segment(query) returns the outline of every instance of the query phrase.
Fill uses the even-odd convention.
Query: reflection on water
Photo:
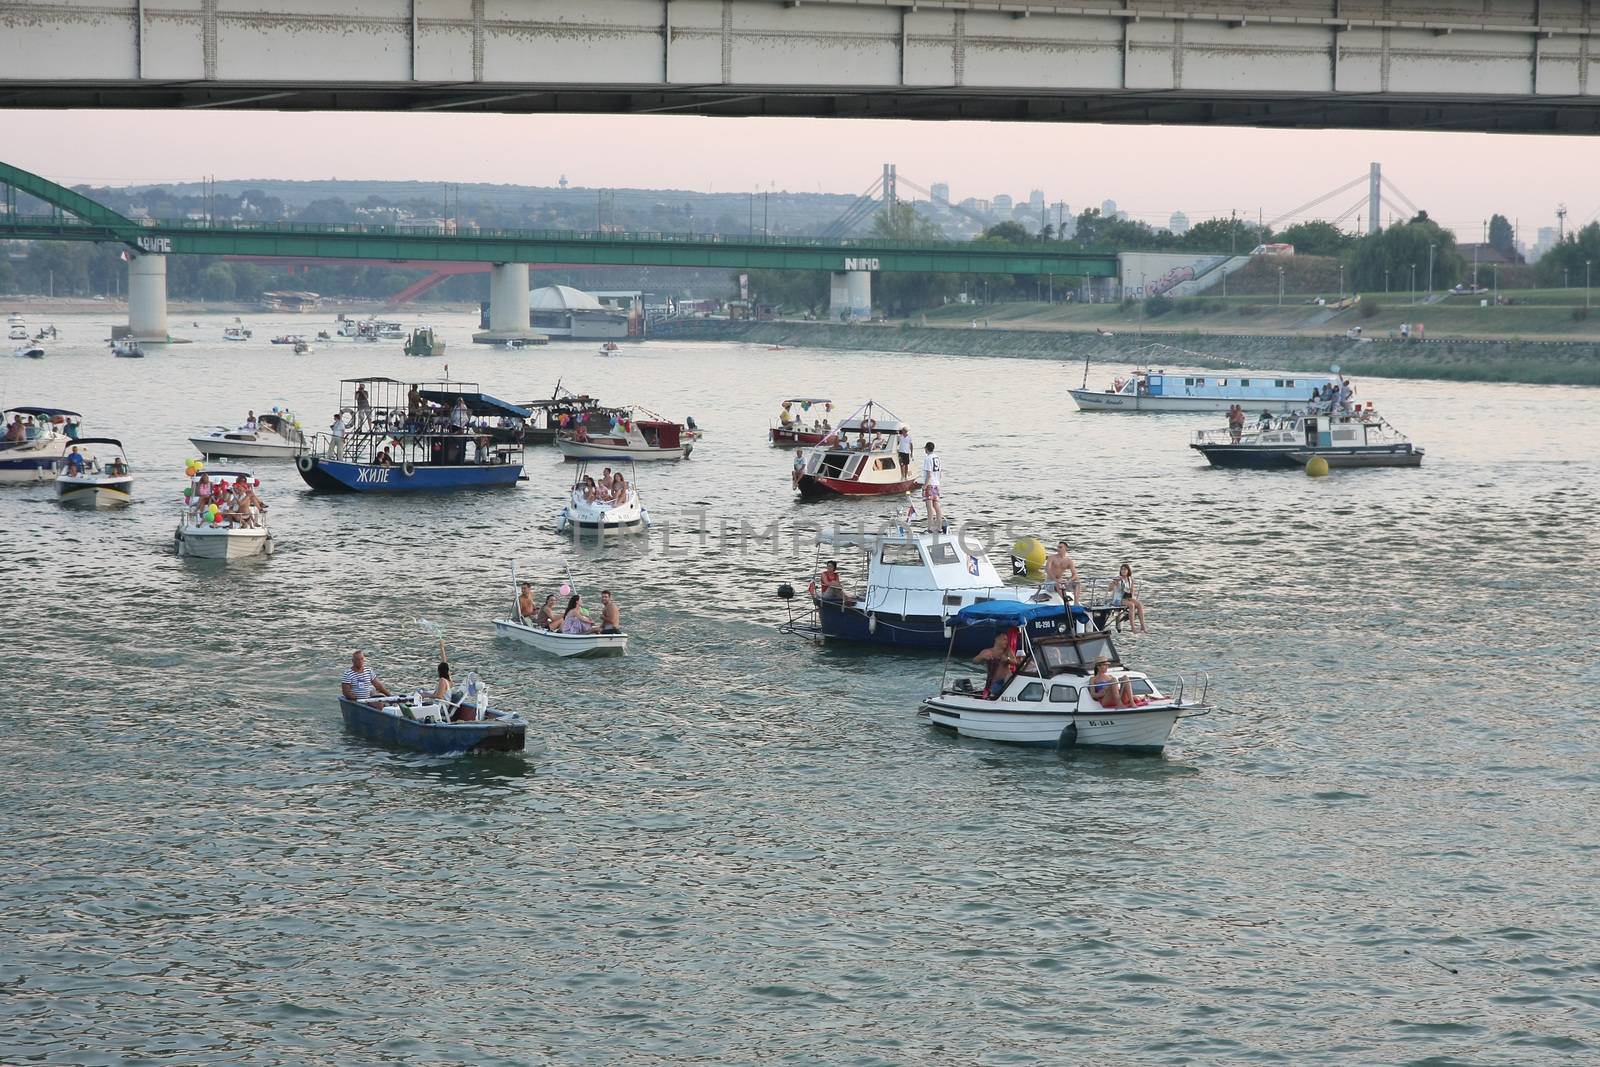
[[[463,1062],[601,1061],[1060,1062],[1063,1036],[1092,1059],[1120,1062],[1578,1062],[1593,1056],[1595,927],[1588,869],[1598,740],[1594,717],[1600,425],[1592,391],[1417,382],[1361,382],[1361,393],[1429,451],[1421,471],[1341,472],[1330,478],[1208,469],[1184,444],[1206,417],[1080,416],[1063,393],[1082,373],[1058,363],[648,344],[598,362],[587,344],[517,352],[471,349],[467,317],[431,316],[450,345],[449,372],[513,400],[548,394],[558,377],[575,389],[697,420],[709,432],[688,463],[641,466],[639,484],[659,528],[640,542],[573,545],[550,532],[570,473],[551,449],[530,451],[527,484],[482,496],[387,499],[310,496],[288,464],[259,464],[279,554],[225,567],[173,556],[171,539],[189,434],[286,402],[315,430],[332,418],[340,376],[443,374],[443,361],[406,360],[394,345],[321,344],[314,356],[219,342],[223,318],[202,319],[194,342],[130,362],[105,355],[106,323],[59,317],[65,339],[44,359],[0,367],[0,400],[81,409],[87,432],[122,437],[135,467],[137,503],[123,512],[65,512],[46,486],[0,492],[0,559],[8,605],[5,808],[0,1040],[7,1062],[351,1063],[403,1058]],[[884,502],[791,502],[787,456],[762,444],[781,397],[804,394],[885,401],[939,447],[952,516],[1070,542],[1089,575],[1134,564],[1155,632],[1118,641],[1127,661],[1161,676],[1213,667],[1217,713],[1181,724],[1164,757],[1002,748],[933,733],[913,713],[940,676],[937,658],[818,646],[777,636],[779,580],[803,586],[814,555],[798,525],[887,516]],[[439,760],[375,747],[342,734],[334,692],[350,647],[363,646],[391,688],[424,684],[436,651],[408,619],[439,621],[457,670],[474,669],[532,724],[525,754]],[[509,597],[512,560],[547,593],[570,575],[588,598],[613,588],[636,639],[626,660],[557,662],[492,635]],[[700,508],[709,527],[782,524],[777,541],[697,536]],[[316,323],[257,320],[258,338]]]

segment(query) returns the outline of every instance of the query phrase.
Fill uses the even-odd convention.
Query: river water
[[[196,342],[125,361],[104,351],[109,320],[65,317],[49,358],[0,367],[0,400],[82,410],[86,432],[122,437],[135,464],[137,504],[121,512],[68,513],[44,486],[0,491],[0,562],[7,619],[0,907],[0,1062],[77,1064],[654,1063],[1593,1063],[1600,1045],[1596,605],[1600,605],[1600,393],[1570,388],[1366,381],[1358,387],[1429,452],[1422,470],[1303,474],[1213,471],[1184,445],[1210,418],[1079,415],[1066,395],[1080,363],[647,344],[602,361],[588,342],[513,353],[471,348],[467,316],[432,316],[451,346],[444,362],[339,341],[297,358],[264,338],[326,320],[256,318],[253,344],[222,344],[222,317],[173,327]],[[777,581],[804,581],[813,556],[799,525],[883,515],[882,502],[793,503],[786,454],[763,443],[781,397],[879,398],[940,448],[951,515],[1072,542],[1083,570],[1106,575],[1126,559],[1141,578],[1152,634],[1120,639],[1125,660],[1160,677],[1210,667],[1216,713],[1181,724],[1163,757],[1011,749],[932,734],[913,714],[939,677],[938,658],[813,647],[778,634]],[[527,484],[497,493],[412,499],[311,496],[288,464],[259,464],[279,553],[226,567],[175,558],[170,545],[189,434],[285,403],[322,429],[344,376],[440,374],[441,365],[495,394],[523,400],[565,385],[697,421],[709,432],[688,463],[647,466],[639,484],[659,526],[647,548],[573,547],[549,531],[567,473],[553,449],[530,450]],[[454,661],[533,722],[523,756],[439,759],[376,748],[343,733],[334,695],[350,648],[361,644],[391,687],[423,685],[434,662],[416,615],[442,625]],[[626,660],[556,663],[493,637],[514,560],[549,590],[570,570],[581,591],[616,590],[635,642]],[[752,544],[691,533],[743,521],[781,536]]]

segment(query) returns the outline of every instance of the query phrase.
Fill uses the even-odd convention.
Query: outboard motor
[[[692,431],[698,431],[698,426],[693,416],[686,416],[685,420],[685,424],[688,429]]]

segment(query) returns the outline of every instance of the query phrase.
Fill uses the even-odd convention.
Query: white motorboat
[[[109,438],[82,438],[71,442],[55,481],[57,497],[64,504],[104,507],[122,506],[131,502],[133,477],[121,441]]]
[[[680,423],[659,419],[637,419],[625,414],[619,417],[613,415],[610,427],[604,428],[593,422],[580,423],[570,431],[558,435],[556,445],[567,460],[600,460],[622,458],[638,461],[687,459],[694,448],[695,431]],[[606,418],[605,413],[595,414],[596,419]]]
[[[121,358],[143,358],[146,354],[144,349],[138,341],[130,337],[125,337],[112,342],[112,351],[114,356]]]
[[[259,489],[259,480],[249,472],[238,470],[205,471],[202,465],[191,463],[189,467],[190,481],[175,537],[177,555],[214,560],[230,560],[271,554],[275,547],[271,532],[266,528],[265,508],[247,507],[245,521],[228,518],[229,508],[218,509],[212,500],[224,486],[245,483],[253,492]]]
[[[65,430],[68,420],[82,418],[77,412],[54,408],[31,406],[6,407],[0,414],[0,421],[4,421],[8,440],[0,441],[0,484],[22,484],[47,482],[54,479],[58,465],[71,441]],[[18,440],[9,439],[13,425],[26,426],[24,420],[33,424],[33,434]]]
[[[574,634],[548,629],[521,615],[517,601],[513,599],[508,617],[495,621],[496,634],[562,658],[591,658],[625,656],[628,644],[628,635],[624,633],[602,633],[597,629],[590,633]],[[570,582],[561,587],[563,596],[571,593]],[[513,589],[520,585],[513,566]]]
[[[608,357],[614,355],[619,350],[619,346],[614,342],[608,341],[600,345],[598,355],[604,357]]]
[[[1178,720],[1207,713],[1208,680],[1202,674],[1199,699],[1187,699],[1182,677],[1175,692],[1162,692],[1146,674],[1123,668],[1110,635],[1103,631],[1073,632],[1062,606],[996,601],[969,606],[958,613],[957,626],[985,627],[992,638],[1009,628],[1012,632],[1011,650],[1017,661],[1013,670],[1002,664],[987,688],[964,675],[923,702],[918,713],[929,725],[964,737],[1017,744],[1059,747],[1088,746],[1151,751],[1164,749]],[[1109,678],[1100,684],[1093,681],[1098,661],[1106,661]],[[1132,706],[1107,706],[1102,699],[1116,705],[1121,692],[1132,693]]]
[[[29,336],[25,324],[18,322],[13,322],[10,326],[8,332],[8,338],[12,340],[27,340]]]
[[[224,327],[223,336],[223,341],[241,342],[249,340],[253,335],[252,331],[238,324]]]
[[[307,441],[295,417],[288,410],[275,408],[272,412],[258,416],[253,427],[247,424],[232,430],[220,428],[207,435],[191,437],[190,441],[207,458],[293,459],[307,447]]]
[[[920,484],[920,460],[913,460],[913,466],[903,471],[895,447],[895,437],[902,425],[901,420],[882,405],[869,400],[844,420],[818,444],[805,453],[803,467],[793,486],[803,498],[830,496],[897,495],[909,492]]]
[[[293,347],[294,353],[298,355],[308,354],[314,351],[313,345],[307,341],[301,340],[295,343]]]
[[[625,472],[625,486],[621,493],[615,495],[603,485],[598,485],[589,473],[591,462],[581,461],[567,503],[563,508],[556,523],[557,532],[577,534],[620,534],[645,532],[649,525],[648,510],[643,506],[636,481],[626,478],[626,474],[633,474],[629,460],[616,461]],[[602,473],[601,482],[607,480]]]
[[[303,335],[295,334],[286,334],[271,338],[270,343],[274,345],[291,346],[295,346],[306,343]]]
[[[42,359],[47,352],[42,345],[30,341],[15,349],[13,355],[18,358]]]

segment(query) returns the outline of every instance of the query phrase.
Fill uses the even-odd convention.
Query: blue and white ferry
[[[374,493],[439,492],[514,486],[523,476],[523,447],[495,432],[532,417],[531,411],[482,392],[476,384],[459,381],[412,383],[379,377],[343,380],[338,429],[316,435],[295,459],[303,480],[316,491]]]
[[[1237,403],[1253,417],[1264,410],[1279,414],[1315,406],[1317,392],[1330,383],[1337,385],[1340,379],[1333,375],[1296,372],[1241,370],[1217,372],[1187,372],[1170,374],[1163,370],[1134,370],[1125,378],[1116,378],[1109,389],[1092,390],[1085,387],[1068,390],[1080,410],[1140,413],[1165,412],[1226,412]]]

